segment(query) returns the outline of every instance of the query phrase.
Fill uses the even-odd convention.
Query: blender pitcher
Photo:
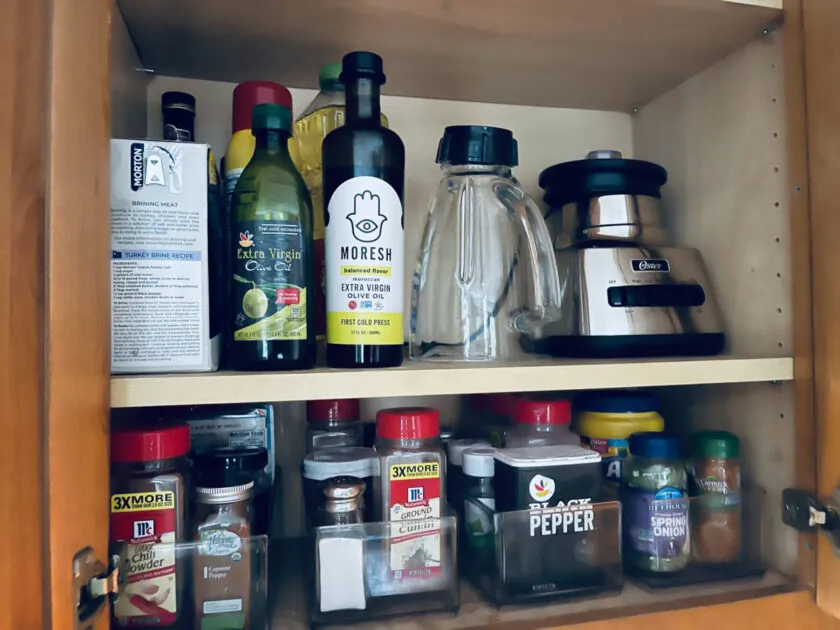
[[[412,283],[410,337],[410,357],[415,360],[478,361],[510,360],[523,356],[519,339],[523,332],[538,337],[541,327],[554,320],[559,314],[559,283],[551,239],[539,209],[510,172],[518,163],[516,140],[510,130],[483,126],[449,126],[439,144],[436,162],[440,164],[443,176],[430,205]]]

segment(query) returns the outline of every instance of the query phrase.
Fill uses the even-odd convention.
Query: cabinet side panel
[[[143,138],[146,134],[146,90],[149,80],[143,69],[135,47],[118,6],[113,1],[112,6],[111,35],[111,62],[110,81],[111,103],[111,136],[118,138]]]

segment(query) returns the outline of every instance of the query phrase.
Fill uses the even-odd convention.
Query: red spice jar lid
[[[568,425],[571,421],[571,402],[565,399],[549,400],[538,400],[522,398],[517,398],[513,403],[513,419],[516,424],[539,425]]]
[[[328,399],[326,400],[315,400],[307,402],[307,421],[313,423],[359,420],[359,403],[358,399]]]
[[[168,459],[184,456],[190,451],[190,433],[189,426],[185,424],[181,424],[154,429],[148,428],[112,431],[110,445],[111,461],[127,463],[132,462],[145,462]]]
[[[376,437],[392,440],[419,440],[439,437],[440,433],[439,413],[436,409],[419,407],[415,408],[406,407],[400,408],[385,409],[378,411],[376,418]]]
[[[267,103],[274,103],[285,107],[292,111],[292,96],[288,89],[281,85],[270,81],[250,81],[238,84],[233,93],[233,110],[232,133],[245,129],[251,129],[252,119],[252,111],[256,105]]]

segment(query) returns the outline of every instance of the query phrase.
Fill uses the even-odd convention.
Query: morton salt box
[[[114,139],[111,143],[110,176],[111,202],[111,373],[211,371],[218,368],[222,331],[225,280],[221,264],[224,253],[223,222],[214,165],[209,145],[200,144]]]

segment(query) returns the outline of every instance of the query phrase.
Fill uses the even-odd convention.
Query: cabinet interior
[[[681,3],[694,19],[707,10],[732,12],[734,34],[711,33],[714,45],[688,62],[681,57],[646,76],[649,49],[623,66],[611,47],[595,60],[561,55],[524,73],[509,66],[473,66],[477,54],[510,55],[537,24],[525,11],[507,12],[504,27],[519,33],[502,51],[465,52],[476,42],[468,39],[454,51],[422,52],[422,36],[401,46],[390,34],[378,38],[390,77],[381,106],[406,144],[406,261],[415,256],[428,198],[440,175],[433,156],[444,125],[483,124],[510,128],[520,144],[520,165],[514,172],[534,198],[541,198],[536,176],[547,165],[583,157],[590,149],[607,148],[662,164],[670,174],[663,198],[663,216],[673,243],[701,249],[725,320],[729,353],[752,357],[791,357],[793,340],[782,39],[777,32],[749,41],[758,25],[777,14],[776,9],[725,2],[671,0],[641,3],[650,10]],[[489,623],[616,616],[722,598],[738,599],[786,589],[797,572],[797,534],[780,523],[781,488],[795,485],[796,439],[792,382],[662,388],[656,392],[662,398],[667,425],[684,435],[701,428],[727,429],[742,437],[745,480],[767,492],[762,521],[764,556],[772,572],[756,585],[693,587],[661,598],[627,585],[622,597],[496,614],[490,606],[472,602],[465,588],[462,617],[439,623],[462,627]],[[120,1],[130,29],[117,9],[112,24],[112,132],[115,137],[160,137],[160,93],[177,88],[197,97],[196,136],[222,156],[229,139],[233,83],[219,80],[267,78],[294,85],[311,85],[321,59],[307,61],[305,51],[293,57],[266,54],[266,41],[253,41],[254,60],[225,52],[231,45],[213,20],[198,20],[204,43],[193,48],[177,29],[178,16],[224,11],[225,2],[187,2],[175,9],[156,2]],[[302,402],[277,403],[278,464],[283,470],[283,506],[274,534],[286,538],[302,535],[299,465],[302,458],[305,409]],[[336,38],[329,53],[337,59],[345,48],[368,47],[365,29],[352,39],[346,34],[389,4],[375,1],[353,12],[351,28],[338,26],[341,13],[329,14]],[[436,407],[447,425],[457,420],[460,402],[456,395],[430,398],[363,400],[362,418],[373,419],[376,409],[412,401]],[[640,87],[599,91],[588,84],[578,89],[561,68],[577,65],[592,72],[591,81],[606,81],[625,74]],[[449,82],[429,71],[430,60],[452,64],[463,53],[467,71],[493,73],[485,81]],[[486,22],[502,4],[494,1],[486,12],[468,1],[440,29],[450,39],[464,27],[467,13]],[[281,572],[278,611],[304,587],[295,575]],[[306,30],[305,19],[321,17],[311,6],[330,7],[338,3],[294,3],[299,32]],[[269,37],[280,24],[279,13],[256,30],[267,38],[292,34],[292,25]],[[490,83],[507,80],[511,105],[477,101],[498,99]],[[315,90],[291,89],[297,115],[316,94]],[[539,36],[529,49],[532,58],[560,24],[542,25]],[[592,19],[590,8],[579,9],[578,22],[567,27],[573,35]],[[414,15],[402,4],[401,20],[422,19],[421,30],[432,28],[429,16]],[[164,70],[183,70],[183,77],[145,73],[144,62]],[[306,621],[278,614],[275,627],[299,626]],[[518,75],[541,72],[544,93]],[[230,25],[234,40],[241,44],[241,20]],[[287,42],[307,51],[300,34]],[[142,62],[133,43],[151,52]],[[171,14],[177,17],[156,25],[150,20]],[[609,28],[622,29],[619,10]],[[709,64],[730,48],[735,51],[713,65]],[[684,36],[678,21],[670,37]],[[617,10],[621,2],[596,2]],[[165,45],[168,38],[179,41],[178,49]],[[412,54],[423,62],[412,67]]]

